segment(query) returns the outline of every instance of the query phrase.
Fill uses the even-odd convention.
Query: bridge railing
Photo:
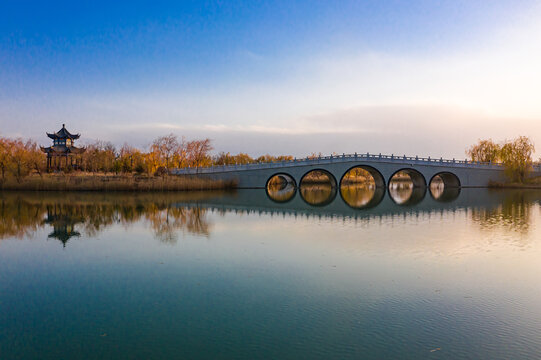
[[[418,164],[435,165],[439,164],[447,166],[483,168],[501,168],[504,164],[495,162],[479,162],[466,160],[435,158],[428,157],[391,155],[364,153],[356,153],[352,154],[333,155],[301,158],[297,159],[266,162],[257,162],[245,164],[219,165],[215,165],[207,167],[191,167],[179,169],[174,169],[171,173],[178,174],[198,174],[229,171],[248,170],[274,168],[278,168],[290,166],[297,166],[348,161],[354,160],[371,161],[379,161]],[[541,163],[534,165],[534,171],[541,172]]]

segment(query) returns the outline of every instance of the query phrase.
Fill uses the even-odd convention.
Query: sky
[[[466,148],[480,138],[507,139],[526,134],[537,144],[537,156],[541,155],[541,2],[521,0],[491,1],[456,0],[368,1],[127,1],[45,1],[3,0],[0,4],[0,136],[27,136],[46,146],[50,143],[44,132],[58,131],[64,122],[70,131],[82,134],[80,142],[88,143],[100,138],[120,146],[125,142],[145,148],[155,137],[172,133],[188,139],[211,137],[216,152],[307,155],[311,153],[374,153],[464,158]]]

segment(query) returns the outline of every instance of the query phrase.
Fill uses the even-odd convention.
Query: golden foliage
[[[468,149],[467,153],[470,157],[472,161],[489,162],[500,162],[504,165],[506,173],[510,180],[516,182],[523,183],[526,179],[531,171],[533,163],[532,157],[535,150],[535,147],[530,138],[525,136],[521,136],[512,140],[507,140],[500,144],[494,143],[491,139],[485,140],[479,140],[479,142]]]
[[[492,139],[482,140],[480,139],[477,144],[472,145],[466,152],[472,161],[477,162],[496,162],[500,161],[500,156],[501,146],[495,143]]]
[[[14,177],[19,181],[26,176],[35,171],[39,174],[44,170],[45,164],[45,158],[36,143],[31,140],[24,140],[20,138],[12,139],[1,137],[0,140],[0,171],[1,179],[5,180],[6,176],[10,175]]]
[[[533,162],[532,157],[535,148],[529,137],[521,136],[513,140],[506,142],[501,148],[500,156],[505,166],[506,172],[511,179],[520,183],[524,182],[531,170]]]

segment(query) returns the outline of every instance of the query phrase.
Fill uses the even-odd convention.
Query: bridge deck
[[[279,174],[287,174],[296,185],[300,184],[305,175],[314,170],[324,171],[332,178],[331,182],[336,185],[340,184],[343,177],[349,170],[355,167],[362,167],[371,174],[378,187],[383,187],[390,182],[394,175],[400,171],[406,171],[410,176],[416,187],[428,186],[433,178],[440,174],[446,186],[457,187],[487,187],[492,181],[500,182],[505,181],[504,166],[500,163],[484,163],[452,159],[415,157],[375,154],[365,153],[367,154],[354,154],[308,158],[266,163],[258,163],[216,166],[200,168],[192,168],[176,169],[171,172],[177,175],[188,175],[199,176],[215,180],[235,181],[238,188],[265,188],[270,178]],[[534,174],[541,174],[541,168],[538,164],[534,169]]]
[[[172,174],[205,174],[218,172],[266,169],[323,164],[356,161],[374,162],[378,163],[383,162],[390,162],[399,164],[418,165],[439,165],[448,167],[467,168],[500,169],[504,166],[500,163],[492,163],[474,162],[466,160],[446,159],[441,158],[400,156],[364,153],[360,154],[354,154],[332,155],[328,156],[312,157],[275,162],[226,165],[219,165],[207,167],[191,167],[180,169],[173,169]],[[537,171],[541,171],[541,169],[538,165]]]

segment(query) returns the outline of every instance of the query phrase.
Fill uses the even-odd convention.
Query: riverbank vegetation
[[[81,172],[73,172],[68,174],[62,173],[49,173],[39,176],[34,174],[18,180],[13,177],[9,177],[3,180],[0,184],[0,190],[46,191],[163,191],[183,191],[229,189],[234,188],[237,184],[233,181],[219,181],[193,177],[181,176],[171,176],[167,175],[159,176],[150,176],[143,174],[101,174]]]
[[[169,175],[171,169],[176,168],[197,167],[291,160],[292,156],[277,156],[265,155],[255,158],[243,153],[234,155],[227,153],[211,154],[213,147],[210,139],[187,140],[171,134],[156,138],[145,150],[126,144],[117,149],[112,143],[98,140],[85,145],[85,151],[81,156],[81,161],[77,168],[69,167],[56,168],[47,174],[46,156],[35,141],[20,138],[14,139],[0,136],[0,190],[59,190],[154,191],[228,188],[235,185],[231,182],[220,182],[189,177],[173,176]]]
[[[477,144],[472,145],[466,152],[470,159],[475,162],[494,163],[499,163],[503,164],[507,176],[509,180],[508,183],[517,185],[536,184],[540,184],[537,182],[532,183],[532,179],[529,178],[534,166],[533,155],[535,147],[531,139],[525,136],[520,136],[518,138],[497,143],[491,139],[485,140],[479,140]],[[505,184],[499,184],[493,183],[493,186],[505,186]]]

